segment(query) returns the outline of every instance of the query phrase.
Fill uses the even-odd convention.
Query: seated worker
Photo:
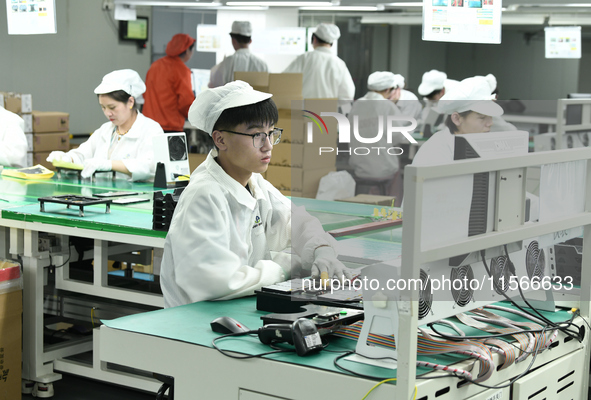
[[[484,77],[472,77],[465,79],[448,91],[439,101],[436,111],[449,115],[445,122],[446,128],[437,132],[420,147],[413,160],[412,165],[430,165],[445,164],[454,161],[454,135],[470,133],[480,133],[489,132],[492,125],[492,117],[503,115],[503,109],[492,100],[489,84]]]
[[[425,104],[421,116],[421,121],[425,121],[431,109],[437,106],[439,99],[444,96],[446,90],[445,86],[445,82],[447,79],[447,74],[443,72],[434,69],[424,73],[422,79],[421,83],[418,88],[418,92],[423,98]]]
[[[7,110],[0,106],[0,165],[10,167],[27,167],[27,150],[28,146],[26,137],[24,131],[24,122],[21,117]]]
[[[58,160],[79,164],[83,164],[82,177],[87,178],[91,177],[95,171],[113,171],[130,176],[132,181],[153,179],[155,174],[155,166],[152,141],[152,136],[163,134],[163,130],[159,124],[140,113],[137,108],[136,98],[144,93],[145,85],[136,71],[128,69],[114,71],[104,76],[101,83],[94,91],[98,96],[98,100],[104,114],[109,120],[91,135],[89,139],[77,148],[65,153],[61,151],[52,151],[47,158],[48,163]]]
[[[354,102],[351,110],[348,116],[351,126],[355,126],[354,119],[358,120],[357,124],[359,133],[362,138],[375,138],[379,130],[380,120],[383,124],[383,118],[394,115],[401,115],[401,111],[392,101],[388,101],[400,95],[400,90],[397,86],[395,75],[391,72],[385,71],[379,71],[371,74],[367,80],[368,93]],[[370,180],[394,179],[395,175],[399,169],[399,160],[397,155],[387,154],[386,148],[394,147],[399,143],[403,142],[404,136],[399,132],[395,132],[390,144],[387,140],[388,136],[384,133],[380,142],[372,143],[370,147],[383,148],[378,154],[374,153],[370,155],[363,153],[356,154],[353,150],[349,158],[349,165],[354,168],[354,172],[357,178],[367,178],[367,186],[370,186]],[[357,147],[368,147],[367,143],[360,142],[353,134],[349,145],[351,150]],[[390,187],[385,195],[393,195],[394,188]]]
[[[144,105],[142,109],[143,114],[159,123],[165,132],[183,132],[189,108],[195,97],[192,87],[191,71],[186,64],[192,57],[194,53],[195,39],[186,34],[175,34],[166,46],[166,55],[152,63],[146,75],[146,90],[144,94]]]
[[[227,57],[221,62],[212,68],[209,85],[210,88],[221,86],[234,80],[234,72],[239,71],[268,72],[268,66],[265,61],[251,53],[249,47],[252,42],[252,27],[250,21],[233,21],[230,34],[235,53]]]
[[[397,86],[400,88],[400,96],[396,99],[391,99],[397,106],[400,110],[402,115],[413,118],[419,121],[423,108],[422,104],[414,93],[410,91],[405,89],[405,77],[399,74],[395,74]]]
[[[513,131],[518,129],[512,124],[506,121],[500,116],[494,116],[493,119],[493,123],[491,128],[491,132]],[[498,101],[498,92],[497,81],[496,77],[492,74],[487,74],[484,78],[488,83],[490,87],[491,93],[493,100]]]
[[[231,299],[254,294],[254,290],[289,278],[293,260],[300,258],[302,267],[313,275],[325,278],[351,276],[346,268],[336,257],[336,241],[324,231],[318,220],[307,213],[303,207],[296,207],[260,175],[268,168],[274,144],[280,141],[281,130],[275,127],[278,117],[278,111],[269,94],[256,91],[244,81],[234,81],[220,87],[204,91],[198,94],[189,112],[189,121],[199,129],[211,135],[216,147],[193,173],[189,184],[183,192],[177,205],[165,243],[161,271],[161,285],[166,308],[199,301]],[[289,248],[293,249],[293,255],[282,252]]]

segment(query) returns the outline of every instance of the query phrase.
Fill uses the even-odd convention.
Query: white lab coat
[[[324,231],[318,220],[307,213],[303,207],[296,207],[259,174],[253,174],[248,184],[252,194],[224,171],[215,160],[216,150],[212,150],[205,161],[193,173],[189,184],[180,197],[165,243],[161,271],[161,284],[166,308],[199,301],[228,299],[251,295],[263,286],[283,281],[290,276],[291,258],[283,250],[291,247],[301,259],[302,267],[310,269],[314,260],[314,250],[318,247],[327,245],[336,249],[336,241]]]
[[[7,110],[0,106],[0,165],[14,167],[23,167],[27,166],[27,150],[28,146],[26,137],[24,133],[24,122],[21,117]]]
[[[232,55],[227,57],[217,65],[212,68],[211,71],[209,87],[212,88],[224,85],[229,82],[234,81],[234,72],[239,71],[268,72],[268,67],[267,63],[252,53],[251,53],[249,49],[239,49]]]
[[[353,134],[351,136],[349,165],[353,167],[356,176],[365,178],[378,179],[393,178],[399,167],[399,163],[398,156],[387,154],[385,150],[398,144],[403,142],[404,136],[399,132],[393,134],[392,143],[387,143],[386,127],[387,116],[394,115],[401,115],[400,111],[393,102],[387,100],[381,94],[371,91],[364,96],[354,102],[348,117],[351,127],[354,127],[354,119],[357,115],[359,134],[364,138],[371,138],[376,136],[379,130],[379,120],[381,117],[383,124],[383,129],[381,141],[374,143],[363,143],[358,141]],[[379,155],[375,152],[366,155],[362,152],[355,154],[354,149],[358,147],[364,147],[368,148],[381,147]]]
[[[113,160],[121,160],[132,175],[131,180],[135,181],[152,179],[155,174],[155,166],[152,137],[156,135],[160,135],[164,133],[160,125],[152,119],[146,117],[142,114],[138,113],[137,118],[130,130],[121,138],[112,153],[110,159]],[[116,127],[112,122],[107,122],[94,132],[87,141],[83,143],[76,149],[70,150],[67,154],[72,156],[75,163],[83,163],[84,160],[92,158],[108,159],[108,153],[111,140],[112,134]],[[128,175],[117,173],[122,177],[128,178]]]
[[[400,110],[403,116],[411,117],[418,121],[420,119],[423,106],[416,95],[409,91],[402,89],[400,97],[396,104]]]
[[[355,93],[355,86],[350,73],[344,61],[333,54],[329,48],[320,46],[314,50],[303,54],[297,57],[287,68],[284,73],[303,73],[303,82],[302,95],[304,99],[309,98],[336,98],[344,100],[353,100]]]
[[[454,145],[455,141],[454,136],[447,127],[437,132],[424,143],[420,147],[413,159],[412,165],[425,166],[447,164],[454,161]]]

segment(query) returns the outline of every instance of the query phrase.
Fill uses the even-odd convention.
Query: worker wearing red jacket
[[[189,108],[195,98],[191,82],[191,70],[184,64],[192,58],[194,50],[195,39],[186,34],[176,34],[167,45],[165,57],[159,59],[152,64],[146,75],[146,91],[144,95],[145,102],[142,111],[144,115],[158,122],[165,132],[182,132]]]

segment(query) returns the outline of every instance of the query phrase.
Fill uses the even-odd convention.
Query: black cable
[[[521,311],[537,319],[540,319],[548,325],[555,327],[568,336],[581,342],[582,340],[578,332],[574,333],[565,328],[560,327],[544,316],[527,301],[521,289],[521,286],[518,282],[518,289],[523,300],[538,316],[533,315],[531,312],[523,308],[512,299],[499,287],[497,282],[494,282],[495,287],[498,288],[503,297]],[[513,276],[517,277],[514,269],[514,265],[509,256],[506,245],[503,245],[509,266],[509,271]],[[492,278],[492,275],[485,259],[485,251],[481,249],[480,253],[484,267],[488,275]]]
[[[365,356],[355,352],[356,351],[347,351],[347,352],[335,358],[333,362],[336,368],[349,373],[353,375],[367,379],[375,380],[379,380],[392,379],[392,377],[381,377],[362,374],[344,367],[337,362],[341,359],[347,356],[355,354],[371,360],[379,360],[388,359],[392,360],[397,361],[397,359],[392,357],[377,357],[377,358]],[[436,379],[447,378],[451,376],[459,377],[453,373],[447,374],[442,374],[438,376],[430,377],[416,376],[415,379]]]
[[[229,337],[242,336],[259,333],[257,329],[252,331],[242,332],[226,334],[218,337],[214,338],[212,342],[212,346],[222,354],[228,357],[238,359],[242,359],[257,358],[272,354],[290,352],[294,352],[295,350],[288,349],[284,349],[267,352],[253,355],[249,355],[239,356],[228,353],[224,350],[220,349],[217,345],[215,341]]]
[[[68,259],[62,264],[58,266],[53,265],[53,262],[51,252],[49,253],[50,263],[51,264],[46,267],[48,268],[53,272],[54,269],[57,268],[63,267],[65,265],[70,262],[71,256],[71,246],[68,240]]]
[[[567,329],[560,328],[552,321],[547,318],[539,312],[536,308],[531,305],[525,297],[522,291],[520,283],[517,285],[520,295],[529,308],[538,315],[540,319],[548,324],[548,325],[556,327],[562,331],[566,335],[581,342],[583,340],[579,331],[572,333]],[[517,277],[515,273],[514,265],[509,256],[507,245],[504,245],[504,249],[509,265],[514,266],[509,271],[513,276]],[[530,315],[533,315],[529,312],[526,312]]]

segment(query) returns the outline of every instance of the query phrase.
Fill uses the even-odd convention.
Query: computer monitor
[[[149,17],[144,17],[139,16],[134,20],[127,21],[121,20],[119,22],[119,36],[120,40],[127,41],[133,41],[137,42],[144,43],[148,41],[149,29]]]

